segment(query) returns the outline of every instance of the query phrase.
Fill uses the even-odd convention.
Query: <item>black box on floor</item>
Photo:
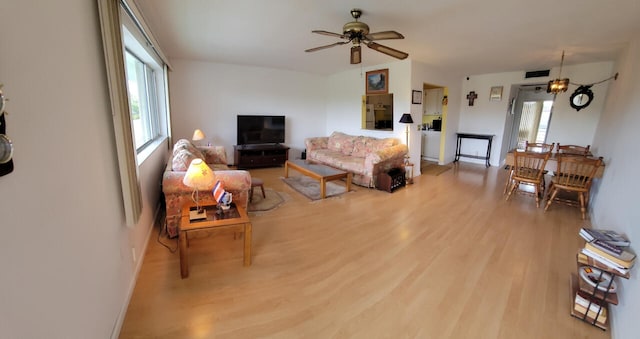
[[[381,174],[377,177],[377,181],[376,186],[379,190],[383,190],[391,193],[397,189],[405,186],[406,182],[405,175],[405,171],[400,168],[394,168],[387,172]]]

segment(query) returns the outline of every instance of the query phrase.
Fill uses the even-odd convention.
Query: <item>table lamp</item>
[[[206,137],[206,136],[202,130],[198,129],[196,129],[193,134],[192,139],[194,141],[200,141],[205,139]]]
[[[183,179],[183,183],[187,186],[194,189],[192,194],[192,198],[196,204],[196,210],[190,212],[190,220],[203,219],[207,217],[205,211],[200,204],[199,193],[200,190],[209,190],[212,186],[215,180],[215,177],[212,170],[204,163],[202,159],[196,159],[192,160],[186,173]]]
[[[204,133],[199,129],[196,129],[193,134],[192,139],[192,140],[197,141],[202,140],[206,137]]]

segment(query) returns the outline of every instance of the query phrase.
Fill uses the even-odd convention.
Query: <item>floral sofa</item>
[[[170,237],[177,237],[181,211],[185,203],[192,200],[192,189],[183,184],[183,179],[189,165],[194,158],[202,158],[214,172],[216,179],[222,182],[226,191],[232,193],[233,201],[247,209],[250,187],[251,189],[251,177],[248,171],[240,170],[229,170],[226,159],[226,152],[223,146],[196,146],[186,139],[176,141],[163,176],[162,188],[165,198],[167,231]],[[212,191],[210,189],[205,192],[201,191],[199,195],[204,203],[213,203]]]
[[[375,187],[377,176],[394,168],[404,168],[404,159],[408,151],[408,147],[395,138],[387,138],[383,139],[365,136],[354,136],[334,131],[329,137],[317,137],[305,139],[305,143],[308,160],[350,172],[353,176],[352,183],[367,187]]]

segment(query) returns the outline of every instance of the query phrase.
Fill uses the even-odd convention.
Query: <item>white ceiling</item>
[[[333,43],[340,39],[310,33],[315,29],[341,33],[343,24],[352,20],[349,12],[353,8],[363,9],[361,21],[368,24],[372,32],[395,30],[404,35],[405,40],[385,40],[378,43],[409,53],[410,59],[463,75],[546,69],[559,65],[562,50],[566,50],[565,65],[614,60],[628,41],[640,33],[640,0],[542,0],[532,1],[510,0],[413,0],[382,1],[301,0],[136,0],[161,47],[170,59],[186,59],[267,67],[327,75],[362,66],[349,64],[349,44],[306,54],[305,49]],[[397,60],[363,46],[362,67],[391,62]]]

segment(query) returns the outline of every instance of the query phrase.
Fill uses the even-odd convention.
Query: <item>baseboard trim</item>
[[[137,260],[133,277],[129,283],[127,295],[112,329],[111,339],[117,339],[119,338],[123,323],[133,292],[135,288],[140,271],[146,255],[146,251],[152,233],[162,207],[160,202],[156,207],[152,221],[146,236],[146,239],[139,255],[139,259]]]

